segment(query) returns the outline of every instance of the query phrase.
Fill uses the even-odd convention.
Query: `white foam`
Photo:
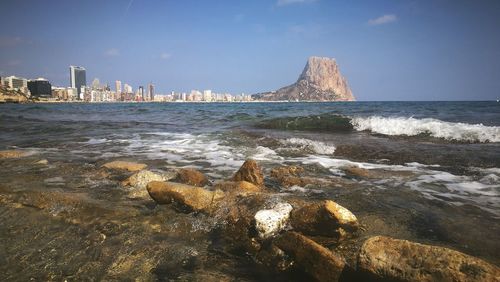
[[[280,156],[279,156],[275,151],[269,148],[261,146],[259,146],[255,149],[255,153],[251,156],[252,159],[257,160],[263,161],[272,160],[277,160],[275,159],[281,160],[284,158]]]
[[[433,137],[459,141],[476,142],[500,142],[500,127],[496,126],[486,126],[482,124],[474,124],[447,122],[431,118],[418,119],[411,117],[390,117],[372,116],[368,117],[351,117],[351,123],[357,131],[369,131],[386,135],[400,135],[413,136],[421,134],[428,134]]]
[[[318,154],[323,155],[330,155],[334,154],[336,148],[334,146],[327,144],[323,142],[311,140],[310,139],[298,138],[291,138],[284,140],[281,142],[287,145],[294,145],[299,147],[302,149],[308,149]]]

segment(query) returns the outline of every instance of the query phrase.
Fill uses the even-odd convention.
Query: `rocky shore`
[[[140,234],[153,232],[154,236],[192,236],[193,240],[200,238],[194,230],[182,233],[165,221],[164,217],[168,214],[169,218],[192,216],[200,226],[210,225],[212,244],[221,245],[220,251],[248,258],[264,271],[273,275],[287,274],[309,280],[326,281],[500,281],[500,268],[478,258],[441,246],[434,246],[386,236],[363,236],[365,223],[359,220],[348,208],[330,199],[298,198],[286,193],[277,193],[274,184],[284,187],[314,183],[321,185],[325,181],[306,176],[305,169],[299,166],[281,166],[271,169],[270,175],[266,175],[255,160],[248,159],[231,178],[215,181],[196,169],[184,168],[168,171],[149,169],[147,164],[120,160],[104,163],[90,170],[94,178],[109,181],[109,185],[119,185],[129,199],[135,199],[137,204],[153,207],[163,207],[160,213],[141,212],[126,206],[109,207],[80,193],[57,191],[20,192],[10,191],[5,183],[0,186],[0,202],[4,213],[23,213],[27,207],[37,209],[30,216],[40,217],[44,212],[62,219],[83,232],[79,237],[97,250],[95,264],[104,258],[108,259],[105,273],[98,273],[102,279],[122,279],[124,275],[140,268],[140,276],[133,275],[137,280],[149,280],[162,279],[161,257],[174,250],[162,245],[154,245],[154,239],[142,238]],[[101,252],[110,252],[113,248],[95,247],[120,236],[126,236],[126,241],[134,251],[120,251],[113,255],[102,255]],[[22,150],[0,151],[0,161],[19,160],[30,158],[30,154]],[[346,168],[346,173],[353,177],[376,177],[361,168]],[[219,273],[203,273],[195,279],[222,280],[232,280]],[[39,160],[35,158],[29,162],[36,166],[47,166],[51,163],[44,159]],[[83,278],[81,271],[96,265],[86,263],[74,277]],[[11,262],[4,249],[3,263]],[[56,274],[48,280],[64,277],[62,273]],[[140,217],[144,219],[139,225],[134,218]],[[88,233],[89,225],[95,231]],[[193,261],[197,252],[191,254]],[[59,238],[63,241],[69,238]]]

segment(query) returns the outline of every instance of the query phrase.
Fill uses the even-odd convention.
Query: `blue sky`
[[[0,34],[0,76],[15,75],[31,78],[46,77],[55,85],[67,86],[69,82],[69,64],[80,65],[87,69],[87,84],[95,77],[114,86],[115,79],[136,87],[153,81],[160,93],[198,89],[209,89],[234,93],[253,93],[273,90],[294,82],[302,70],[308,57],[313,55],[335,57],[358,100],[492,100],[500,95],[500,1],[492,0],[463,1],[445,0],[330,1],[326,0],[183,1],[124,0],[94,1],[55,0],[49,1],[3,0],[0,23],[3,28]]]

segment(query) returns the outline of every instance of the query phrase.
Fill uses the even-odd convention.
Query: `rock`
[[[132,162],[122,161],[114,161],[106,163],[102,166],[109,169],[114,169],[125,170],[133,172],[142,170],[146,168],[148,166],[145,164]]]
[[[310,57],[302,73],[296,83],[282,88],[276,91],[264,93],[260,93],[252,96],[257,99],[272,101],[294,100],[319,101],[354,101],[355,99],[348,85],[347,81],[341,74],[335,59],[318,57]]]
[[[260,238],[265,239],[272,237],[279,233],[286,225],[288,221],[291,212],[293,208],[290,204],[286,203],[279,203],[271,209],[261,210],[256,213],[254,217],[255,219],[256,229],[258,233]]]
[[[255,160],[247,159],[233,177],[232,180],[235,181],[246,181],[251,183],[259,187],[263,187],[264,185],[264,179],[262,171]]]
[[[284,166],[273,168],[271,171],[271,177],[273,177],[277,179],[288,176],[298,176],[305,171],[304,170],[303,168],[299,166],[292,165],[290,166]]]
[[[127,186],[132,186],[138,188],[146,188],[147,184],[152,181],[166,181],[167,177],[163,175],[146,170],[142,170],[125,179],[127,180],[122,181],[122,185]]]
[[[369,280],[388,281],[500,281],[500,270],[499,268],[477,258],[469,256],[460,252],[442,247],[427,245],[381,236],[375,236],[366,240],[361,249],[358,258],[358,269],[364,273]]]
[[[208,178],[202,173],[195,169],[189,168],[183,168],[178,171],[178,175],[176,179],[175,178],[175,182],[178,182],[190,185],[202,187],[208,184]]]
[[[210,213],[214,211],[220,201],[225,196],[221,190],[211,191],[198,187],[172,182],[166,182],[152,181],[147,184],[147,189],[150,196],[159,204],[164,204],[175,203],[181,206],[184,210]]]
[[[344,169],[347,175],[356,177],[367,178],[373,178],[374,176],[372,172],[370,170],[357,167],[348,167]]]
[[[46,165],[48,164],[48,160],[44,159],[34,162],[34,164],[41,165]]]
[[[28,155],[28,153],[23,151],[17,150],[2,150],[4,151],[0,151],[0,159],[7,158],[19,158],[24,157]]]
[[[249,193],[257,193],[262,191],[262,188],[258,187],[251,183],[246,181],[223,181],[215,184],[213,188],[221,190],[225,192],[229,192],[244,193],[242,194]]]
[[[298,266],[318,281],[338,281],[345,266],[345,261],[339,256],[335,254],[328,249],[320,245],[308,238],[296,232],[287,232],[273,241],[275,244],[286,253],[292,256],[296,262]]]
[[[350,211],[334,202],[330,200],[308,204],[293,210],[291,214],[291,224],[294,229],[308,235],[314,235],[338,237],[340,239],[346,235],[345,231],[351,232],[355,231],[360,227],[357,219]]]

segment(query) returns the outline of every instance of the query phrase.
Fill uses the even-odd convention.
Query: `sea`
[[[267,188],[278,197],[289,195],[306,200],[334,200],[353,212],[363,226],[362,232],[351,244],[357,246],[370,236],[383,235],[451,248],[500,265],[500,103],[494,101],[468,102],[370,102],[180,103],[104,103],[0,104],[0,150],[15,149],[28,152],[29,156],[21,159],[0,159],[0,277],[6,278],[53,280],[97,278],[102,279],[178,279],[182,280],[233,279],[248,281],[272,279],[294,280],[292,276],[272,275],[248,254],[226,251],[215,230],[224,223],[205,215],[180,213],[150,201],[133,199],[127,196],[128,190],[119,183],[128,175],[99,177],[102,164],[116,159],[145,163],[154,171],[168,171],[186,167],[198,169],[207,175],[212,183],[230,178],[246,159],[255,159],[263,169]],[[336,184],[282,187],[268,175],[271,169],[283,165],[296,165],[305,168],[306,176]],[[360,175],[347,171],[348,167],[358,167],[365,173]],[[332,242],[331,249],[340,247]]]

